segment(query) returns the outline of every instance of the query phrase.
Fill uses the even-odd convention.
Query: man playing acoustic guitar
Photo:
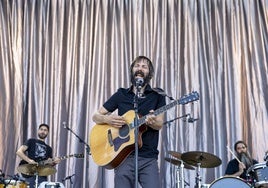
[[[142,79],[140,91],[140,95],[137,101],[138,105],[138,114],[141,116],[146,116],[143,126],[143,132],[139,128],[140,135],[139,133],[140,138],[139,143],[142,142],[138,151],[138,183],[144,188],[160,188],[161,186],[159,179],[158,156],[159,151],[157,150],[159,137],[159,131],[162,127],[164,119],[164,114],[155,115],[154,111],[166,104],[165,97],[150,87],[149,83],[154,74],[154,69],[151,60],[144,56],[138,56],[133,62],[130,67],[130,76],[132,84],[130,88],[119,88],[116,93],[113,94],[93,116],[93,121],[99,124],[103,124],[103,127],[109,125],[105,138],[108,138],[108,146],[111,146],[113,152],[119,157],[111,161],[115,163],[108,163],[104,165],[108,168],[115,168],[114,186],[117,188],[131,188],[135,186],[135,150],[132,144],[130,147],[127,143],[133,140],[133,136],[127,134],[123,136],[119,136],[115,137],[113,134],[119,129],[129,123],[125,114],[134,110],[134,98],[137,87],[137,80]],[[118,109],[118,115],[113,114],[111,113]],[[104,153],[99,152],[101,157],[105,156]],[[122,130],[122,132],[129,131],[128,127],[126,130]],[[100,140],[100,135],[95,138]],[[127,155],[118,154],[121,152],[126,154]],[[93,143],[94,139],[92,136],[91,140]],[[108,151],[107,146],[104,152]],[[95,149],[103,149],[99,147]],[[93,150],[96,148],[90,148]]]

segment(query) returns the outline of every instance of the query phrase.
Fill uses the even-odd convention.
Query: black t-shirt
[[[235,159],[234,159],[230,161],[229,162],[226,169],[225,173],[226,175],[230,175],[235,173],[239,171],[239,164],[237,160]],[[247,177],[247,170],[249,169],[244,169],[244,172],[238,177],[245,179],[246,181]],[[253,160],[253,165],[258,163],[258,161],[254,159]]]
[[[104,104],[103,107],[110,112],[114,112],[117,108],[118,112],[118,115],[123,115],[130,110],[134,110],[134,98],[135,94],[133,93],[132,88],[119,88],[116,93],[111,96]],[[155,110],[165,105],[165,97],[159,94],[153,90],[152,89],[149,85],[147,85],[144,92],[144,96],[138,100],[138,111],[139,115],[143,116],[148,115],[150,110]],[[159,131],[148,127],[146,133],[145,131],[142,135],[143,146],[139,149],[139,155],[140,157],[151,158],[157,158],[159,151],[158,153],[157,147],[158,145]]]
[[[28,147],[26,151],[28,153],[26,153],[29,158],[35,160],[33,161],[39,162],[45,160],[49,158],[52,158],[52,148],[44,142],[40,140],[31,138],[32,139],[28,139],[23,145],[27,146]],[[27,162],[23,160],[19,163],[22,164],[26,164]]]

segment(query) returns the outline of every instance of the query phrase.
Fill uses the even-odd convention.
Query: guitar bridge
[[[114,145],[113,142],[112,134],[110,128],[108,131],[107,137],[108,135],[108,139],[110,146],[113,146]]]

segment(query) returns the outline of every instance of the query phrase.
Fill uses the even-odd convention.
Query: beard
[[[136,72],[131,74],[131,81],[132,85],[134,85],[135,87],[136,83],[135,79],[137,75],[141,75],[141,76],[144,80],[143,85],[142,83],[142,87],[149,83],[151,78],[150,79],[149,75],[146,75],[146,77],[142,71],[136,71]]]
[[[241,152],[243,153],[239,153],[238,155],[238,159],[239,157],[240,161],[244,163],[247,169],[253,165],[253,162],[249,154],[247,153]]]
[[[44,139],[48,136],[45,134],[39,133],[38,136],[40,139]]]

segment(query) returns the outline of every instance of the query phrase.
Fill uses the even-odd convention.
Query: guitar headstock
[[[194,91],[189,94],[183,96],[178,100],[179,102],[179,104],[187,104],[191,102],[193,102],[199,100],[199,93],[196,91]]]

